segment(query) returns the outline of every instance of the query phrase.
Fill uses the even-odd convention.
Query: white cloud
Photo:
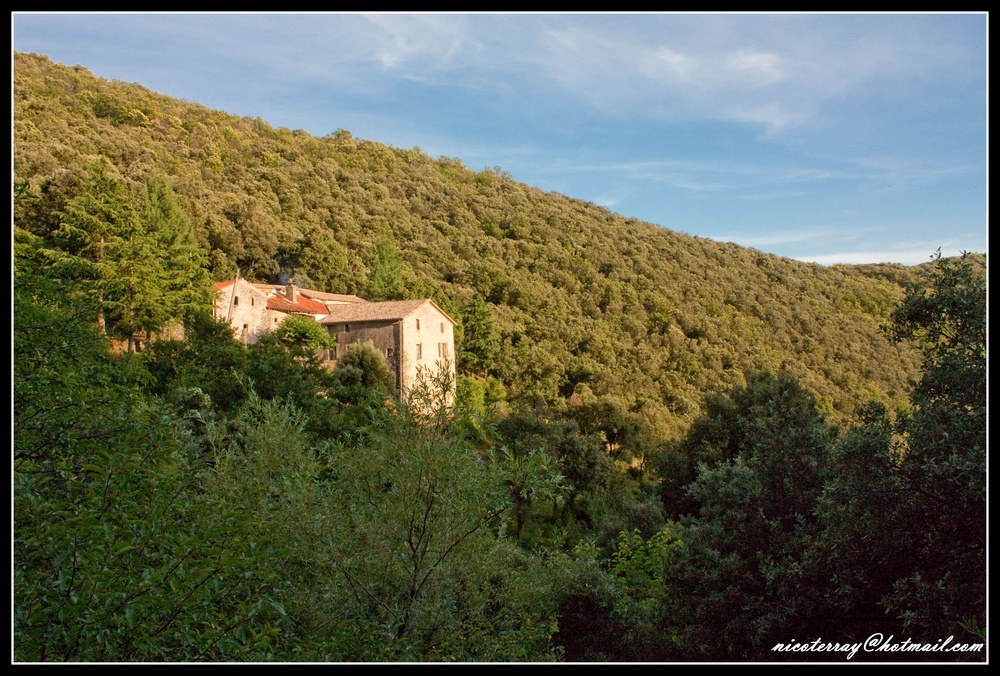
[[[359,47],[382,66],[389,69],[443,71],[453,71],[468,64],[470,55],[482,48],[475,34],[460,16],[434,15],[365,14],[366,24],[360,24],[354,28],[360,33]]]
[[[779,166],[763,163],[698,160],[652,160],[646,161],[611,163],[568,163],[559,169],[564,172],[589,172],[614,174],[631,181],[650,181],[697,192],[714,191],[743,191],[739,199],[770,199],[780,196],[796,196],[805,194],[801,189],[789,190],[788,185],[852,181],[870,181],[879,176],[862,168],[850,169],[833,169],[821,166],[811,167]]]
[[[725,109],[725,117],[735,121],[754,123],[763,125],[768,136],[772,137],[791,126],[804,121],[805,116],[803,112],[776,104],[767,104],[761,106],[746,108],[732,107]]]
[[[757,248],[762,248],[813,241],[826,241],[839,233],[835,229],[809,227],[782,230],[758,235],[741,232],[732,232],[722,235],[705,234],[704,236],[717,241],[724,241],[736,243],[742,246]]]
[[[654,67],[648,70],[642,68],[642,62],[640,62],[640,72],[648,72],[667,73],[675,76],[679,80],[689,80],[695,65],[690,57],[682,52],[663,47],[657,50],[654,50],[649,61],[653,61]]]
[[[557,103],[567,98],[590,108],[624,116],[677,120],[710,118],[763,126],[772,137],[794,130],[838,121],[837,105],[882,96],[902,97],[926,95],[926,86],[946,78],[985,76],[985,58],[978,64],[955,42],[964,25],[956,16],[828,15],[702,15],[680,14],[608,15],[550,14],[319,14],[70,15],[56,19],[117,34],[122,42],[135,32],[155,36],[154,44],[189,45],[204,56],[202,68],[218,58],[241,62],[274,80],[294,73],[335,85],[360,88],[381,87],[376,74],[453,87],[499,88],[503,85],[529,89],[532,96]]]
[[[785,79],[785,74],[782,65],[782,58],[771,52],[761,52],[749,50],[742,50],[729,57],[730,64],[739,74],[746,78],[750,78],[749,86],[756,87],[777,82]]]
[[[930,252],[934,249],[920,248],[913,249],[887,249],[871,251],[850,251],[831,254],[827,253],[815,255],[809,254],[795,255],[791,258],[805,262],[817,263],[823,265],[848,264],[898,263],[905,265],[915,265],[930,260]],[[958,251],[944,255],[957,255]]]
[[[609,209],[615,205],[620,201],[620,198],[612,196],[603,195],[599,195],[591,199],[593,202],[598,205]]]

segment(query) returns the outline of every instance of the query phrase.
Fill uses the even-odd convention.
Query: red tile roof
[[[288,313],[294,313],[314,315],[326,315],[328,311],[326,306],[323,303],[298,295],[295,302],[291,302],[282,296],[272,296],[267,299],[267,307],[270,309]]]

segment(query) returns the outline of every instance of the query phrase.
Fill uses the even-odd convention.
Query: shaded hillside
[[[101,155],[123,179],[141,184],[162,176],[188,209],[216,280],[240,273],[259,282],[290,278],[304,286],[371,297],[432,297],[460,321],[476,296],[486,300],[500,347],[478,361],[477,376],[499,379],[511,399],[570,408],[595,404],[639,421],[649,442],[678,436],[700,410],[704,393],[741,383],[751,370],[785,368],[818,395],[821,406],[837,420],[851,414],[858,403],[874,398],[893,406],[903,403],[919,364],[914,348],[891,342],[881,330],[915,272],[900,265],[820,267],[675,232],[615,214],[595,205],[521,184],[498,168],[475,172],[458,160],[356,139],[343,130],[319,139],[299,130],[275,129],[262,120],[236,117],[151,92],[139,85],[101,80],[82,67],[64,67],[38,55],[14,54],[14,173],[37,198],[18,205],[15,224],[42,234],[67,189]]]

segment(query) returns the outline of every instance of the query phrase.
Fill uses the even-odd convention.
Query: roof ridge
[[[348,304],[332,307],[329,314],[319,322],[326,324],[343,322],[376,321],[396,321],[404,318],[423,305],[430,303],[450,321],[455,323],[430,297],[421,299],[409,299]]]

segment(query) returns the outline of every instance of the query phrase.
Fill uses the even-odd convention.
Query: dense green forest
[[[34,55],[14,54],[14,655],[16,660],[195,661],[829,660],[829,655],[770,651],[789,639],[859,642],[876,632],[931,644],[951,636],[965,644],[985,641],[986,256],[934,260],[923,266],[816,266],[678,233],[518,183],[500,168],[472,171],[458,160],[356,139],[343,129],[323,138],[205,109]],[[237,272],[249,278],[383,299],[431,297],[457,320],[458,406],[439,406],[442,382],[400,396],[390,391],[381,360],[359,348],[328,371],[315,360],[310,332],[288,329],[245,349],[210,315],[211,284]],[[911,653],[906,660],[984,659],[985,653]],[[183,322],[183,342],[162,329]],[[154,338],[136,352],[135,335]],[[854,659],[899,659],[896,653]]]

